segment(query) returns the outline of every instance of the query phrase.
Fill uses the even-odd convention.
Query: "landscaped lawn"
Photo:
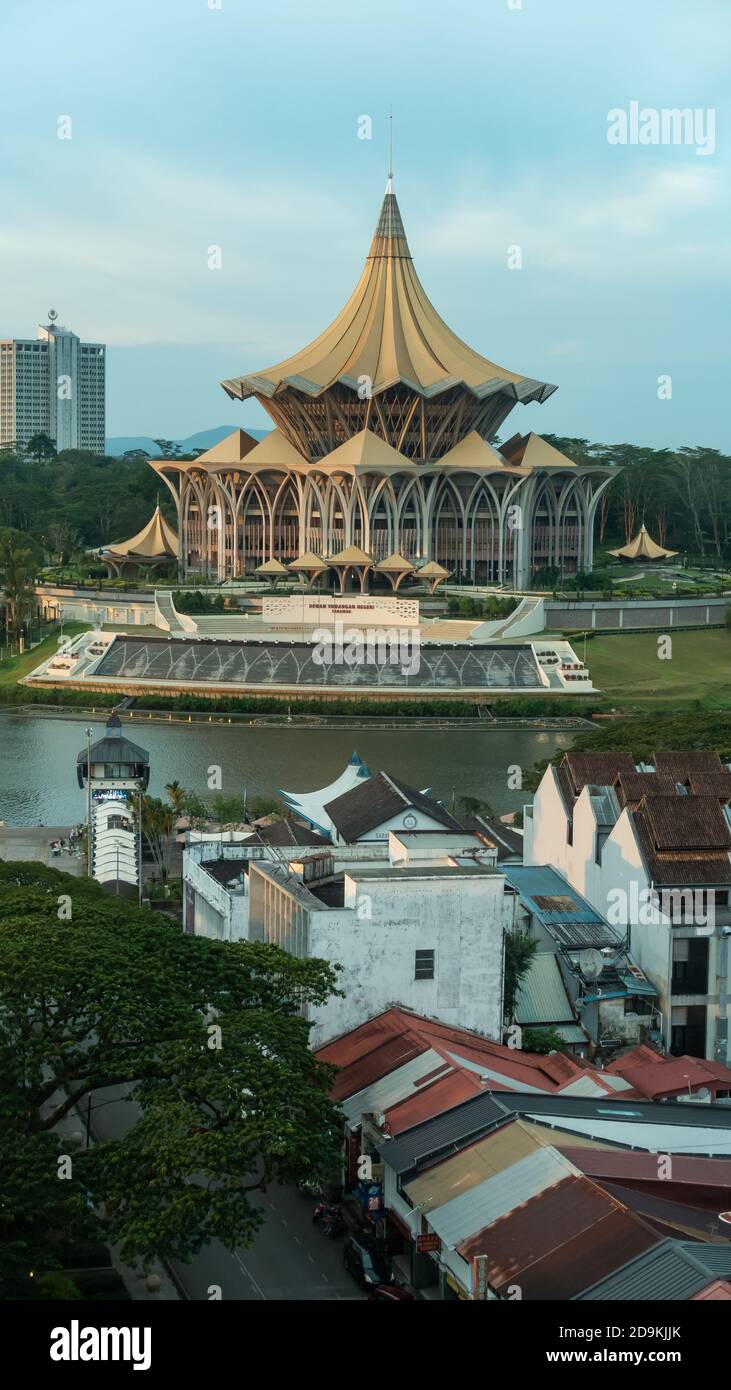
[[[659,659],[664,639],[655,633],[595,637],[586,643],[586,659],[593,682],[610,702],[618,707],[640,709],[668,705],[687,708],[702,700],[706,708],[731,709],[731,629],[713,629],[702,631],[668,632],[672,642],[671,659]],[[583,643],[578,638],[574,649],[583,656]]]
[[[21,655],[0,660],[0,688],[14,685],[58,649],[60,633],[54,631],[40,643]],[[64,637],[72,637],[83,631],[88,630],[89,624],[64,622]]]

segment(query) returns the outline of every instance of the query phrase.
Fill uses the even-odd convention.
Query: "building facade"
[[[39,327],[36,339],[0,339],[0,445],[24,448],[35,433],[45,433],[53,440],[59,452],[66,449],[85,449],[103,455],[105,447],[105,376],[106,348],[104,344],[82,342],[76,334],[52,321]]]
[[[194,461],[154,460],[150,464],[168,485],[178,508],[181,569],[220,580],[243,575],[270,561],[295,566],[304,555],[327,562],[351,547],[375,566],[406,561],[416,567],[439,564],[457,577],[527,587],[534,573],[549,565],[567,573],[592,567],[594,521],[600,497],[612,478],[612,469],[571,461],[535,433],[515,434],[498,448],[491,442],[516,404],[543,403],[556,387],[500,367],[462,342],[436,313],[416,274],[390,178],[362,277],[340,315],[311,345],[275,366],[222,383],[233,399],[255,398],[271,416],[275,429],[259,443],[240,429]]]
[[[731,931],[731,772],[715,752],[657,752],[650,763],[638,764],[630,753],[567,753],[558,766],[549,766],[524,817],[525,865],[552,865],[611,923],[627,933],[627,943],[639,966],[656,988],[662,1042],[667,1051],[729,1063],[728,978]]]

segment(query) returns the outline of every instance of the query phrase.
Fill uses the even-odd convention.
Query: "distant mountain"
[[[152,457],[160,457],[160,451],[151,437],[143,436],[119,436],[107,438],[105,446],[107,456],[118,457],[133,449],[143,449]],[[172,441],[179,444],[183,453],[187,453],[196,448],[209,449],[233,432],[235,426],[227,425],[197,432],[181,440]],[[241,426],[248,434],[257,439],[263,439],[269,431]]]

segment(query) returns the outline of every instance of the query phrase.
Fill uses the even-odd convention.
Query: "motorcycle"
[[[320,1224],[324,1234],[330,1239],[334,1239],[345,1233],[347,1229],[341,1206],[330,1205],[321,1200],[314,1210],[312,1219],[314,1224]]]

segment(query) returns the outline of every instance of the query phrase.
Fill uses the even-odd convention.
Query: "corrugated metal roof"
[[[517,996],[515,1017],[518,1024],[549,1024],[576,1021],[565,988],[556,956],[554,952],[539,952],[534,956],[527,973],[521,981]]]
[[[506,878],[528,908],[550,932],[560,946],[576,949],[616,945],[621,937],[577,890],[573,888],[563,876],[549,865],[532,866],[507,864],[501,867]]]
[[[484,1093],[404,1133],[394,1140],[384,1141],[380,1151],[383,1161],[398,1174],[416,1171],[420,1162],[442,1153],[456,1152],[463,1142],[479,1137],[495,1126],[512,1118],[511,1113],[492,1094]]]
[[[441,1056],[432,1049],[428,1049],[418,1057],[377,1080],[367,1087],[341,1102],[341,1109],[352,1126],[359,1124],[363,1114],[382,1111],[414,1092],[426,1077],[439,1070],[447,1070],[449,1066]]]
[[[634,1118],[587,1118],[566,1114],[549,1116],[544,1112],[530,1110],[531,1117],[539,1121],[551,1118],[565,1130],[609,1141],[629,1148],[636,1147],[655,1153],[697,1154],[711,1156],[731,1155],[731,1130],[691,1127],[680,1124],[659,1123],[644,1123]],[[608,1099],[608,1104],[616,1107],[619,1113],[623,1108],[622,1101]]]
[[[458,1251],[466,1261],[483,1254],[487,1256],[489,1281],[497,1291],[510,1282],[518,1282],[523,1299],[555,1300],[567,1299],[626,1262],[629,1251],[637,1254],[658,1242],[660,1237],[622,1207],[621,1203],[583,1176],[569,1176],[461,1244]]]
[[[575,1297],[580,1301],[686,1301],[716,1277],[727,1278],[731,1273],[731,1246],[724,1246],[668,1240],[629,1262],[614,1274],[594,1284]]]
[[[414,1207],[425,1213],[446,1203],[507,1168],[545,1145],[533,1128],[519,1119],[511,1124],[501,1128],[424,1172],[406,1184],[404,1189]]]
[[[590,1075],[586,1075],[578,1078],[567,1085],[562,1090],[561,1095],[572,1095],[588,1097],[599,1097],[607,1094],[606,1090]]]
[[[552,1025],[555,1031],[562,1041],[568,1044],[584,1044],[588,1042],[588,1037],[583,1028],[577,1024],[557,1024]]]
[[[547,1146],[539,1149],[514,1163],[508,1168],[430,1212],[428,1225],[448,1248],[454,1248],[467,1238],[568,1175],[576,1175],[580,1171],[555,1149]]]
[[[602,1147],[590,1148],[585,1145],[574,1149],[570,1140],[564,1143],[554,1138],[557,1147],[588,1176],[617,1181],[631,1181],[658,1186],[661,1194],[665,1188],[680,1184],[687,1187],[731,1188],[731,1160],[724,1158],[713,1159],[684,1155],[673,1155],[668,1177],[667,1165],[661,1168],[654,1153]]]

